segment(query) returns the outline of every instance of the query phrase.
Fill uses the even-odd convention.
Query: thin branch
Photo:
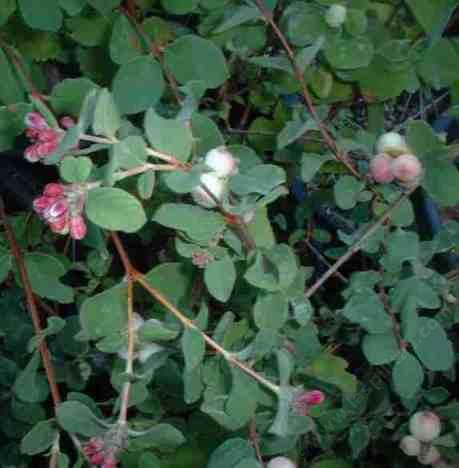
[[[310,298],[331,276],[333,276],[340,267],[349,260],[362,248],[365,243],[385,222],[393,213],[414,191],[418,187],[413,187],[407,192],[401,195],[386,211],[362,236],[341,258],[337,260],[333,266],[318,280],[307,290],[305,294],[306,298]]]
[[[54,369],[51,361],[51,357],[43,334],[43,330],[41,326],[37,304],[33,293],[32,288],[20,247],[17,242],[13,231],[8,221],[3,200],[0,195],[0,218],[4,226],[5,234],[16,262],[24,289],[26,298],[26,302],[33,324],[35,335],[40,338],[38,348],[40,353],[50,389],[54,407],[57,408],[61,402],[60,392],[56,381]]]
[[[360,179],[361,177],[357,170],[352,165],[348,160],[345,154],[340,151],[331,135],[321,120],[314,105],[306,83],[303,74],[296,61],[295,55],[285,36],[279,28],[276,23],[271,12],[264,3],[264,0],[255,0],[257,5],[261,12],[265,20],[272,28],[282,45],[287,54],[288,58],[291,63],[295,77],[298,81],[301,87],[302,94],[309,110],[317,125],[325,143],[335,155],[338,160],[345,165],[348,170],[356,177]]]

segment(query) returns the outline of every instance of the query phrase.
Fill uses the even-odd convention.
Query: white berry
[[[222,199],[225,189],[225,181],[218,177],[217,173],[206,173],[201,176],[200,180],[201,184],[192,191],[191,195],[195,202],[202,206],[206,208],[213,208],[217,206],[216,200],[220,201]],[[208,191],[214,196],[212,197],[206,192]],[[205,186],[206,190],[201,186]]]
[[[339,4],[334,4],[329,7],[325,15],[325,19],[328,25],[333,28],[339,28],[346,20],[347,12],[347,8]]]
[[[412,436],[408,435],[401,439],[400,446],[400,448],[406,455],[411,456],[416,456],[420,454],[421,448],[421,444],[419,440]]]
[[[397,156],[404,153],[408,152],[408,147],[405,138],[397,132],[389,132],[380,136],[378,140],[376,145],[376,149],[378,153],[383,153],[388,154],[391,156]]]
[[[237,172],[237,161],[224,145],[219,147],[215,148],[208,152],[205,157],[205,164],[215,172],[218,176],[224,178],[233,175]]]
[[[399,181],[403,183],[411,184],[417,182],[422,173],[423,169],[421,164],[419,160],[415,155],[407,153],[408,154],[402,154],[395,159],[394,159],[391,167],[393,176]]]
[[[288,458],[280,456],[272,459],[268,462],[267,467],[268,468],[297,468],[297,465]]]
[[[426,465],[431,465],[435,464],[439,461],[440,461],[441,456],[439,452],[436,447],[432,446],[430,446],[426,453],[423,453],[418,456],[417,459],[421,464]]]
[[[409,428],[412,435],[417,439],[422,442],[430,442],[437,438],[440,434],[441,430],[441,423],[439,417],[435,413],[427,411],[415,413],[411,418],[409,422]]]

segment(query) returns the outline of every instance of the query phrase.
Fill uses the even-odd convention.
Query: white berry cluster
[[[195,202],[206,208],[213,208],[217,206],[217,202],[221,201],[225,192],[227,182],[229,177],[237,173],[238,160],[233,156],[225,146],[220,146],[209,151],[204,158],[204,162],[212,171],[203,174],[200,179],[200,185],[193,190],[191,194]]]
[[[325,20],[330,27],[335,28],[339,28],[346,20],[347,14],[347,10],[345,6],[338,4],[332,4],[328,9],[325,14]]]
[[[409,148],[403,136],[395,132],[389,132],[382,135],[379,139],[376,146],[377,155],[370,161],[370,172],[374,180],[379,183],[390,183],[396,180],[402,185],[408,188],[412,187],[418,184],[423,171],[422,165],[417,157],[411,153]]]
[[[292,461],[288,458],[280,456],[278,457],[273,458],[267,463],[267,468],[297,468],[297,465]]]
[[[404,436],[400,442],[400,448],[406,455],[410,456],[417,457],[418,462],[424,465],[433,465],[437,468],[441,467],[445,468],[449,466],[441,459],[441,455],[437,449],[432,443],[440,434],[441,430],[441,423],[439,418],[435,413],[428,411],[414,413],[409,422],[409,428],[411,435]]]

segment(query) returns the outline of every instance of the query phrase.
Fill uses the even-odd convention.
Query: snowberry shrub
[[[456,116],[459,57],[456,40],[441,35],[454,32],[455,3],[447,1],[395,0],[130,0],[0,1],[0,100],[1,194],[8,193],[6,210],[0,197],[0,279],[2,286],[0,297],[0,466],[49,466],[229,468],[315,468],[363,466],[452,466],[458,463],[459,404],[454,395],[459,291],[457,269],[459,177],[455,164],[456,146],[433,132],[435,113]],[[428,218],[427,212],[442,215],[441,223]]]

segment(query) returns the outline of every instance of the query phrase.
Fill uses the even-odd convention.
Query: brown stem
[[[310,94],[302,72],[298,65],[293,51],[285,36],[275,22],[273,16],[264,3],[264,0],[256,0],[258,7],[267,23],[269,23],[287,54],[288,58],[291,63],[295,77],[300,84],[303,97],[304,97],[306,104],[320,131],[326,144],[335,155],[338,160],[356,177],[360,179],[361,177],[357,170],[352,165],[348,160],[345,154],[340,151],[331,135],[321,120],[318,115]]]
[[[257,458],[261,466],[264,466],[261,452],[259,444],[259,437],[256,426],[256,422],[255,418],[252,418],[250,424],[249,429],[249,433],[252,446],[254,447]]]
[[[417,187],[413,187],[407,192],[399,197],[386,211],[362,236],[341,258],[337,260],[333,266],[307,290],[305,294],[306,298],[311,297],[329,278],[335,274],[337,270],[362,248],[364,244],[384,223],[391,215],[413,192]]]
[[[60,392],[56,381],[54,369],[51,361],[51,357],[44,337],[43,336],[38,309],[24,261],[21,250],[17,242],[12,229],[8,221],[3,200],[0,195],[0,218],[4,226],[5,234],[16,262],[24,289],[26,298],[27,307],[31,316],[36,337],[40,337],[38,348],[40,353],[50,389],[54,407],[56,408],[61,402]]]

